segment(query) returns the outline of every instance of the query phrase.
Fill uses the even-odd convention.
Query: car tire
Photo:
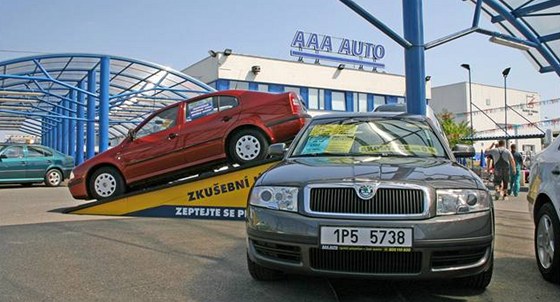
[[[57,169],[51,169],[46,172],[46,173],[44,177],[44,182],[46,186],[51,187],[59,187],[63,180],[63,176],[61,172]]]
[[[109,167],[101,167],[94,172],[89,179],[88,184],[91,196],[95,199],[100,200],[115,197],[124,194],[126,191],[125,184],[121,175],[115,168]]]
[[[551,203],[545,203],[539,210],[536,217],[536,223],[534,244],[537,263],[539,269],[544,279],[551,282],[560,284],[560,224],[559,219],[553,206]]]
[[[463,279],[464,283],[463,284],[467,287],[473,289],[479,290],[483,290],[490,284],[493,274],[493,255],[492,253],[490,260],[490,265],[489,269],[485,271],[473,276],[467,277]]]
[[[280,279],[285,275],[280,271],[275,270],[266,268],[256,263],[251,260],[247,253],[247,259],[248,269],[250,274],[252,278],[258,281],[272,281]]]
[[[260,131],[253,129],[243,129],[234,133],[229,141],[228,150],[228,155],[233,162],[241,165],[266,158],[268,151],[268,146],[269,144],[267,138]]]

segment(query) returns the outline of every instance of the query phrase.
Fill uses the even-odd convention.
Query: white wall
[[[329,89],[336,90],[399,96],[405,96],[405,76],[362,70],[358,70],[347,68],[338,71],[337,67],[306,63],[234,54],[225,57],[221,52],[217,58],[208,58],[183,70],[187,74],[207,83],[219,78],[224,79],[255,82]],[[261,71],[256,75],[251,72],[251,66],[260,65]],[[427,99],[431,98],[430,84],[427,82]],[[217,70],[217,74],[213,71]]]
[[[505,134],[491,119],[501,126],[505,125],[505,101],[504,88],[500,87],[485,85],[476,83],[472,83],[473,104],[477,105],[482,110],[487,110],[486,115],[478,111],[473,105],[473,124],[476,135],[482,137],[501,136]],[[470,121],[469,110],[469,105],[468,82],[454,84],[438,87],[434,87],[432,93],[433,97],[430,104],[436,113],[442,112],[444,107],[451,112],[457,114],[456,121]],[[539,93],[507,88],[507,100],[508,106],[519,112],[523,117],[514,112],[512,109],[508,109],[507,117],[507,121],[510,126],[526,124],[530,122],[536,122],[540,120],[540,107],[528,108],[526,103],[532,98],[537,104],[540,100]],[[524,145],[534,145],[536,152],[541,150],[540,139],[525,139],[523,140],[514,140],[509,143],[518,143],[518,147],[521,151]],[[514,128],[508,129],[508,135],[525,134],[537,134],[541,132],[536,128],[529,128],[525,127],[516,129]],[[482,141],[476,143],[477,149],[482,148],[486,148],[492,141]],[[516,108],[519,104],[522,108]],[[522,118],[525,117],[529,122]]]

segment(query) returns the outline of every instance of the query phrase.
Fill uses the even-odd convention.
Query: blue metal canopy
[[[133,127],[151,112],[172,103],[215,90],[209,86],[178,71],[152,63],[115,56],[92,54],[52,54],[21,58],[0,62],[0,130],[17,130],[42,137],[42,143],[70,155],[75,156],[79,164],[83,159],[84,141],[87,141],[85,158],[91,158],[96,151],[101,152],[108,148],[110,140],[125,136],[128,130]]]
[[[481,2],[481,9],[490,19],[492,23],[496,24],[503,36],[493,35],[496,38],[492,41],[515,47],[524,45],[529,46],[524,49],[527,55],[541,73],[550,72],[556,72],[560,77],[560,0],[469,0],[472,4],[477,5],[477,2]]]

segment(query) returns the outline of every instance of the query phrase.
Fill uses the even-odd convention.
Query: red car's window
[[[144,137],[145,136],[165,130],[175,126],[177,117],[178,106],[176,106],[165,110],[154,116],[146,123],[136,132],[136,138]]]
[[[187,109],[186,120],[189,121],[195,120],[199,118],[204,117],[213,113],[218,112],[218,105],[217,98],[213,97],[210,97],[191,102],[187,104]]]
[[[233,108],[238,106],[238,101],[235,97],[229,96],[219,96],[219,111],[222,111]]]

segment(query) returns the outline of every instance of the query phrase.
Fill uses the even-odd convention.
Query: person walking
[[[500,140],[495,148],[496,144],[494,142],[485,152],[491,156],[494,168],[494,183],[496,192],[495,197],[497,201],[501,197],[505,200],[507,199],[508,187],[510,180],[510,173],[517,173],[514,160],[512,155],[510,151],[506,148],[504,140]]]
[[[521,153],[516,150],[517,149],[515,144],[513,144],[509,147],[511,148],[511,153],[514,159],[514,170],[513,168],[511,169],[510,180],[510,187],[509,194],[513,195],[514,196],[518,196],[520,188],[520,179],[521,171],[523,160]]]

